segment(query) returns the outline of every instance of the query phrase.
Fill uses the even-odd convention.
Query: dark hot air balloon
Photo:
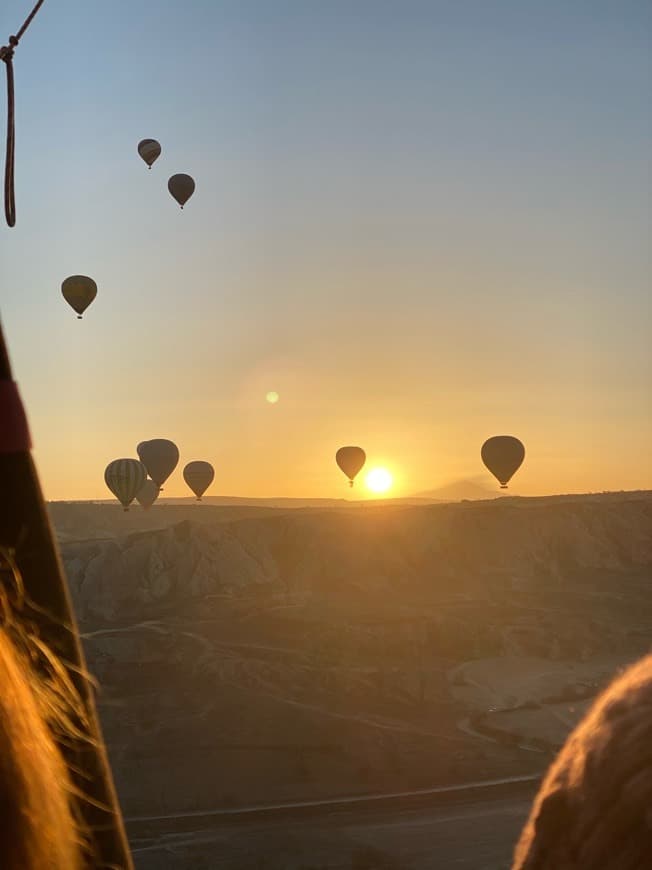
[[[525,456],[525,449],[520,440],[513,436],[503,435],[489,438],[483,445],[481,451],[481,456],[485,465],[501,484],[501,488],[505,489],[510,479],[522,464]]]
[[[204,493],[212,483],[215,475],[213,467],[210,463],[203,461],[194,461],[187,464],[183,471],[184,479],[199,501]]]
[[[68,277],[64,280],[61,287],[63,296],[68,303],[78,315],[78,319],[82,319],[82,315],[95,298],[97,294],[97,286],[94,280],[86,276],[78,275]]]
[[[366,460],[366,454],[362,448],[355,446],[346,446],[339,449],[336,454],[336,463],[348,478],[350,486],[353,486],[354,479],[364,465]]]
[[[161,154],[161,145],[157,140],[151,139],[142,139],[138,145],[138,153],[150,170],[152,165]]]
[[[168,184],[168,188],[170,193],[179,204],[182,209],[186,203],[193,194],[195,189],[195,183],[192,177],[186,174],[176,174],[169,179]]]
[[[147,479],[137,493],[136,498],[145,511],[149,509],[159,495],[159,489],[152,479]]]
[[[173,442],[167,439],[155,439],[141,442],[137,447],[138,456],[146,468],[149,476],[161,490],[163,484],[173,472],[179,462],[179,450]]]

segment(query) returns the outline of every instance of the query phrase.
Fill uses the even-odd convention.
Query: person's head
[[[51,688],[37,674],[17,637],[15,629],[0,625],[0,864],[4,870],[79,870],[82,865],[81,837],[73,815],[74,792],[65,763],[54,739],[51,724],[58,714],[59,703],[52,698]]]
[[[513,870],[641,870],[652,865],[652,656],[648,656],[632,666],[616,679],[598,699],[569,738],[546,775],[516,849]]]

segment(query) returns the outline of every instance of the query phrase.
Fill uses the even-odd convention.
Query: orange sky
[[[409,495],[477,475],[493,487],[479,460],[481,443],[492,434],[516,434],[526,445],[527,457],[513,484],[519,494],[652,488],[652,315],[649,248],[652,117],[649,101],[652,12],[643,3],[627,11],[553,2],[536,10],[511,3],[437,9],[437,4],[277,4],[116,3],[104,7],[46,4],[20,51],[17,226],[2,233],[0,310],[29,414],[45,493],[50,499],[107,498],[103,470],[114,457],[133,456],[140,440],[168,436],[180,446],[182,463],[165,490],[170,497],[187,493],[180,471],[187,460],[206,459],[217,469],[212,495],[327,497],[350,495],[333,455],[342,444],[360,444],[368,453],[368,466],[385,465],[395,474],[394,495]],[[60,298],[61,280],[74,273],[92,275],[100,292],[81,322]],[[189,171],[198,189],[182,213],[167,194],[167,177]],[[135,151],[140,138],[158,137],[164,152],[149,173]],[[182,31],[194,47],[181,64],[169,64]],[[9,0],[7,22],[20,19],[24,4]],[[60,55],[64,37],[78,47],[72,55]],[[275,407],[264,401],[269,389],[281,394]]]

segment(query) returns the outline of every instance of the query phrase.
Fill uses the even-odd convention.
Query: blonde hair
[[[516,849],[513,870],[635,870],[652,866],[652,655],[632,665],[607,688],[568,739],[544,779]]]
[[[3,870],[82,870],[85,848],[77,815],[78,794],[59,746],[68,734],[74,742],[80,733],[74,722],[79,709],[74,688],[64,668],[19,618],[2,583],[4,571],[0,575],[0,863]]]

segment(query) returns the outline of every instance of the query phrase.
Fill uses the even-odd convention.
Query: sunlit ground
[[[365,478],[365,483],[368,489],[377,494],[382,494],[388,492],[392,486],[393,478],[390,472],[384,468],[374,468],[368,472]]]

